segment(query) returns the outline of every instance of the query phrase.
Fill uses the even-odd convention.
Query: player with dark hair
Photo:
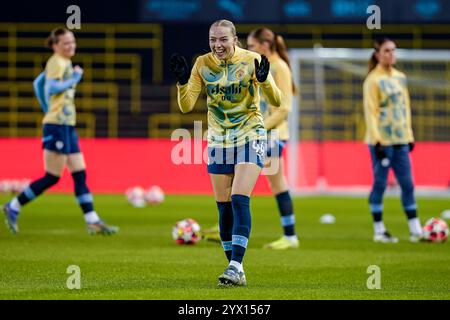
[[[396,61],[396,44],[391,39],[383,38],[376,42],[372,56],[369,62],[369,72],[364,82],[363,91],[365,120],[367,129],[365,142],[369,144],[371,156],[374,181],[369,198],[369,203],[374,223],[374,242],[395,243],[399,240],[387,231],[382,219],[383,207],[383,195],[386,188],[389,169],[392,168],[402,191],[401,201],[408,220],[411,242],[418,242],[422,236],[422,229],[417,213],[417,206],[414,195],[414,188],[411,165],[409,154],[414,148],[414,140],[411,122],[410,98],[407,86],[407,80],[405,74],[394,68]]]

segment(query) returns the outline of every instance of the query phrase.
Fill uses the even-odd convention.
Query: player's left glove
[[[189,79],[189,67],[187,63],[185,58],[181,55],[177,53],[175,53],[170,57],[169,64],[169,68],[170,70],[175,76],[178,80],[181,85],[183,85],[187,83]]]
[[[414,150],[415,144],[414,142],[409,142],[411,143],[408,143],[409,148],[409,152],[412,152]]]
[[[266,56],[265,55],[261,55],[261,63],[260,61],[259,63],[257,59],[254,60],[255,66],[255,75],[257,79],[260,83],[264,82],[267,78],[270,70],[270,64]]]

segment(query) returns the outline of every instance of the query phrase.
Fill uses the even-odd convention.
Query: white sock
[[[10,205],[10,207],[14,210],[18,212],[21,210],[21,205],[18,200],[16,196],[15,198],[11,200]]]
[[[408,222],[410,233],[417,235],[421,235],[422,233],[422,228],[419,220],[416,216],[416,218],[409,219]]]
[[[244,272],[242,263],[236,262],[238,261],[231,260],[229,264],[230,266],[234,266],[239,272]]]
[[[86,222],[86,223],[90,224],[98,222],[100,219],[96,212],[94,211],[92,211],[84,214],[84,218]]]
[[[374,230],[375,234],[382,234],[386,232],[386,229],[383,221],[378,221],[380,222],[374,222]]]
[[[285,235],[284,237],[288,240],[293,243],[297,243],[298,241],[297,235],[287,236]]]

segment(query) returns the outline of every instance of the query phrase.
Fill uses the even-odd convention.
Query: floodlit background
[[[170,160],[170,151],[175,144],[169,140],[173,130],[180,128],[193,129],[195,120],[203,121],[203,130],[207,129],[205,95],[201,96],[194,111],[187,115],[180,114],[176,102],[175,80],[168,72],[168,56],[177,51],[193,62],[197,55],[208,52],[208,27],[214,20],[224,18],[235,21],[241,42],[245,45],[246,36],[252,29],[265,25],[284,37],[290,50],[295,79],[302,93],[295,102],[290,121],[292,140],[286,152],[289,182],[294,193],[329,192],[367,194],[371,181],[369,152],[362,142],[365,129],[362,104],[362,85],[373,39],[379,36],[393,37],[399,48],[399,68],[407,74],[412,101],[413,125],[418,147],[412,154],[417,193],[447,193],[450,182],[450,50],[450,2],[446,0],[413,0],[409,1],[367,0],[282,0],[132,0],[128,1],[77,1],[81,11],[81,29],[75,31],[79,47],[72,63],[81,65],[85,71],[82,82],[77,88],[78,131],[89,168],[89,182],[94,192],[122,192],[129,185],[157,183],[168,193],[210,193],[210,185],[204,164],[176,166]],[[42,114],[32,91],[32,81],[42,70],[51,53],[42,44],[51,29],[64,25],[71,14],[66,12],[69,1],[18,2],[7,3],[7,10],[0,11],[0,141],[2,156],[0,160],[0,179],[35,179],[42,171],[40,139]],[[371,3],[381,7],[381,30],[369,30],[366,25],[369,14],[365,11]],[[67,174],[54,191],[71,191],[72,184]],[[256,188],[256,193],[267,193],[269,188],[262,178]],[[391,192],[396,192],[396,181],[390,177]],[[127,170],[113,170],[124,166]]]

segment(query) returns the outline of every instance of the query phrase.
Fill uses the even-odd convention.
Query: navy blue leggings
[[[369,201],[372,212],[382,212],[382,205],[383,195],[387,185],[387,180],[389,169],[392,168],[396,178],[401,188],[402,192],[401,198],[403,207],[405,211],[414,210],[416,209],[416,204],[414,196],[414,186],[412,176],[411,164],[409,154],[409,146],[407,145],[386,146],[384,147],[386,155],[389,160],[389,164],[386,166],[382,166],[382,160],[377,159],[375,155],[375,150],[374,146],[369,146],[372,160],[373,176],[374,179],[372,189],[369,197]]]

